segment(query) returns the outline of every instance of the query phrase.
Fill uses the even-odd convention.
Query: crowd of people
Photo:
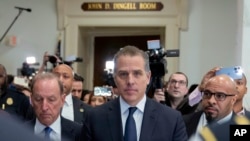
[[[247,92],[247,80],[244,71],[241,79],[233,79],[226,74],[216,75],[216,71],[220,70],[220,67],[213,68],[207,72],[201,80],[201,84],[194,84],[189,87],[188,80],[188,76],[182,72],[176,72],[171,75],[162,88],[153,89],[153,97],[147,96],[147,88],[151,79],[151,74],[149,61],[149,57],[145,52],[134,46],[125,46],[114,55],[114,70],[113,77],[115,85],[111,90],[111,96],[101,95],[96,95],[94,90],[84,90],[84,78],[75,72],[71,66],[61,63],[58,57],[58,62],[51,71],[44,71],[46,64],[49,60],[49,56],[46,51],[43,58],[44,61],[38,72],[30,82],[29,86],[24,88],[13,83],[13,78],[7,72],[3,64],[0,64],[0,119],[5,121],[5,126],[9,123],[10,128],[23,130],[21,133],[24,141],[26,136],[31,139],[55,141],[145,141],[206,141],[212,138],[215,140],[229,140],[230,134],[229,127],[239,123],[239,119],[245,121],[245,124],[250,124],[250,112],[243,107],[243,100],[244,96]],[[6,128],[2,126],[0,128],[0,137],[8,141],[13,139],[2,135]],[[19,122],[13,126],[12,121]]]

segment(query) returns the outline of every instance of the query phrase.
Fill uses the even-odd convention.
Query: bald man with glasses
[[[202,111],[201,111],[191,114],[183,116],[186,126],[187,131],[189,138],[190,141],[193,140],[198,140],[200,132],[202,128],[208,125],[217,124],[223,124],[232,120],[236,115],[233,111],[234,104],[236,101],[238,92],[237,89],[236,85],[233,79],[226,75],[217,75],[217,76],[210,77],[212,78],[206,80],[206,83],[202,84],[202,99],[201,103],[202,107]],[[215,71],[218,69],[213,69],[215,70],[210,70],[210,73]],[[229,126],[228,129],[229,131]]]

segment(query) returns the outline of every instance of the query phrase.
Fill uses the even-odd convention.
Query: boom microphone
[[[28,12],[29,12],[33,11],[29,8],[16,7],[15,8],[20,10],[24,10]]]

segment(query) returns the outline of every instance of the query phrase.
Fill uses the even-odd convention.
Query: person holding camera
[[[87,112],[87,116],[82,131],[82,140],[87,141],[137,141],[187,141],[187,134],[183,119],[180,113],[147,97],[146,92],[147,86],[150,82],[151,73],[149,65],[149,59],[148,54],[134,46],[125,46],[117,52],[114,58],[114,80],[120,95],[119,97],[104,104],[94,108],[91,111]]]
[[[80,75],[76,73],[74,73],[74,80],[72,86],[72,92],[71,90],[72,96],[73,96],[79,99],[81,99],[83,91],[83,88],[84,78]]]
[[[50,54],[46,51],[43,56],[43,62],[38,71],[38,73],[41,73],[48,70],[46,70],[47,68],[47,62],[49,62],[53,64],[53,68],[54,67],[58,64],[63,62],[62,61],[58,56],[54,55],[48,55]]]
[[[166,84],[165,89],[165,93],[163,96],[163,90],[161,89],[156,89],[154,94],[153,99],[155,99],[157,101],[181,112],[182,114],[183,115],[195,112],[198,106],[198,104],[193,105],[191,106],[189,105],[188,92],[188,77],[182,72],[176,72],[172,74],[171,74],[167,83]]]

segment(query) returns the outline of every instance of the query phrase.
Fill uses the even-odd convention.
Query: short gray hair
[[[56,75],[50,72],[46,72],[44,73],[40,73],[36,75],[33,79],[30,87],[33,94],[33,90],[35,83],[39,80],[56,80],[58,84],[60,91],[61,94],[63,94],[63,85],[62,83]]]

